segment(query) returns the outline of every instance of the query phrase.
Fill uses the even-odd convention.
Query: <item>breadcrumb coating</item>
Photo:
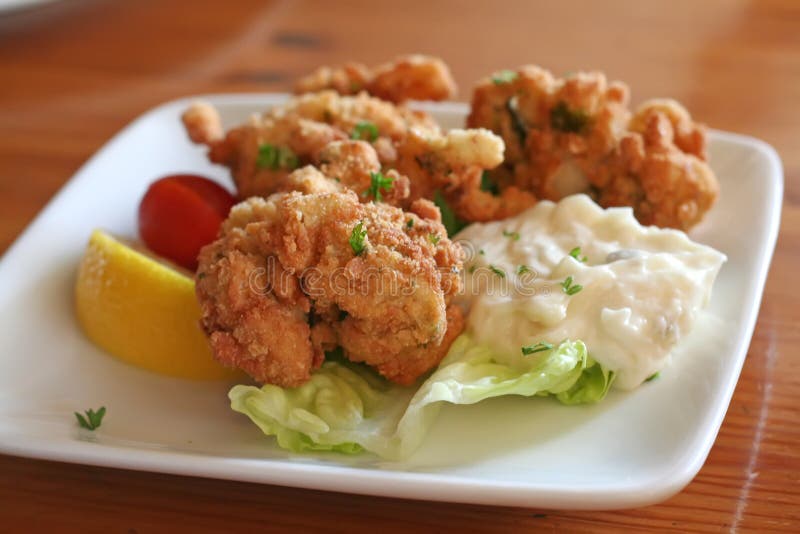
[[[409,100],[420,100],[439,101],[453,98],[458,90],[448,67],[440,58],[417,54],[397,57],[394,61],[383,64],[371,70],[363,64],[351,62],[339,67],[321,67],[309,75],[300,79],[295,85],[295,94],[310,93],[331,89],[342,95],[353,95],[363,91],[387,101],[399,103]]]
[[[296,97],[259,115],[254,115],[244,124],[230,130],[223,135],[218,113],[210,105],[200,102],[193,103],[183,115],[183,122],[192,140],[208,146],[209,159],[230,169],[239,197],[243,199],[252,196],[267,196],[279,190],[284,179],[297,167],[311,163],[319,163],[323,160],[322,153],[331,143],[346,141],[352,137],[357,125],[366,123],[374,126],[377,134],[371,145],[381,164],[390,163],[397,156],[393,144],[406,136],[411,127],[432,135],[440,132],[438,125],[426,114],[409,110],[363,94],[345,97],[330,91]],[[278,159],[265,158],[265,148],[279,154]],[[374,156],[362,147],[361,154],[369,160]],[[330,148],[326,153],[329,158],[334,149]],[[340,180],[347,177],[331,175]]]
[[[209,159],[230,168],[240,197],[266,196],[285,189],[285,180],[297,165],[312,164],[338,183],[356,192],[363,202],[378,200],[407,209],[419,198],[433,199],[438,191],[464,220],[489,220],[502,215],[522,201],[528,202],[529,198],[496,200],[480,191],[482,172],[503,163],[504,142],[500,137],[486,129],[452,130],[444,134],[429,116],[364,95],[342,96],[330,91],[295,97],[223,135],[200,135],[195,132],[217,132],[221,130],[217,113],[207,104],[195,103],[184,114],[184,122],[193,140],[209,145]],[[376,194],[373,180],[390,183]],[[265,163],[265,147],[273,157]]]
[[[293,192],[275,194],[267,198],[254,197],[234,207],[221,230],[219,239],[202,250],[196,279],[204,329],[209,336],[215,356],[223,364],[242,369],[258,381],[290,388],[302,384],[323,361],[326,352],[341,346],[346,357],[372,366],[389,380],[406,386],[437,365],[464,325],[460,310],[449,302],[459,289],[463,255],[459,246],[448,239],[437,208],[424,199],[414,202],[409,213],[383,203],[361,203],[354,192],[335,184],[311,166],[293,172],[284,185]],[[363,251],[357,252],[351,240],[358,229],[363,229]]]
[[[633,115],[628,108],[629,90],[622,82],[610,82],[599,72],[579,72],[560,80],[541,67],[526,66],[514,71],[503,71],[481,81],[474,92],[467,126],[488,128],[502,136],[507,146],[503,168],[491,174],[491,178],[502,198],[511,196],[507,191],[527,192],[537,199],[558,200],[572,193],[588,192],[603,206],[631,206],[640,222],[687,230],[699,222],[718,196],[717,180],[706,162],[706,127],[694,122],[686,109],[673,100],[662,99],[645,102]],[[526,202],[520,202],[510,209],[524,209]]]

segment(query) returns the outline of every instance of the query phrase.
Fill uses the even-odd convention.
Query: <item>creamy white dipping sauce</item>
[[[512,359],[518,359],[522,346],[545,342],[556,344],[564,339],[583,340],[594,360],[616,373],[615,386],[631,390],[662,368],[675,345],[691,328],[697,312],[708,303],[715,278],[726,256],[712,248],[692,242],[682,231],[640,226],[629,208],[602,209],[585,195],[574,195],[556,203],[545,201],[513,218],[485,224],[472,224],[456,236],[467,249],[465,289],[458,299],[469,311],[467,328],[475,340]],[[568,277],[573,277],[570,287],[583,286],[567,295],[563,284]],[[580,247],[579,259],[569,256],[575,247]]]

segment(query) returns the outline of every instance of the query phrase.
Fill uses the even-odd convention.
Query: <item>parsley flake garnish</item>
[[[658,378],[660,376],[660,372],[657,372],[652,375],[648,377],[645,381],[645,382],[649,382],[654,380]]]
[[[485,250],[483,249],[479,249],[479,252],[477,252],[481,255],[485,255]]]
[[[453,236],[466,226],[468,223],[459,219],[440,191],[436,190],[434,194],[434,203],[439,209],[441,214],[442,222],[446,229],[448,236]]]
[[[406,227],[410,229],[411,228],[413,228],[414,224],[414,220],[411,218],[409,218],[406,222]]]
[[[481,175],[480,191],[490,192],[493,196],[497,196],[499,193],[499,189],[497,184],[491,179],[489,171],[484,170]]]
[[[434,233],[429,233],[428,237],[432,244],[437,245],[439,242],[441,238],[440,236]]]
[[[374,123],[367,121],[361,121],[356,124],[351,134],[351,139],[356,140],[367,140],[371,142],[375,141],[379,136],[379,129]]]
[[[489,265],[488,268],[495,274],[501,277],[501,278],[505,278],[506,274],[502,269],[498,268],[493,265]]]
[[[388,177],[379,172],[371,172],[370,175],[371,183],[369,188],[364,192],[364,196],[368,196],[370,195],[378,202],[382,201],[382,196],[381,189],[383,192],[387,192],[392,189],[394,178],[392,177]]]
[[[579,109],[571,110],[564,101],[561,101],[551,109],[550,116],[550,120],[552,128],[563,132],[580,133],[584,130],[589,123],[590,118],[585,112]]]
[[[473,264],[468,268],[468,272],[471,274],[475,272],[477,268],[478,267],[474,264]]]
[[[571,250],[570,249],[569,255],[575,259],[580,262],[584,263],[589,259],[585,256],[581,256],[581,249],[580,247],[576,247]]]
[[[492,81],[495,85],[499,85],[513,82],[518,76],[517,72],[510,70],[502,70],[493,74]]]
[[[349,238],[349,243],[353,251],[356,256],[360,255],[366,249],[365,238],[367,234],[367,230],[363,228],[363,221],[360,221],[353,229]]]
[[[519,265],[516,270],[516,274],[520,275],[531,272],[531,270],[528,266],[524,265]]]
[[[292,170],[298,167],[299,163],[298,157],[287,147],[281,147],[270,144],[261,144],[258,149],[258,155],[256,161],[257,168],[267,168],[272,170],[285,169]]]
[[[337,346],[335,349],[328,351],[324,351],[325,361],[333,361],[345,363],[346,359],[344,352],[341,346]]]
[[[527,356],[536,353],[551,350],[555,347],[553,344],[542,341],[533,345],[523,346],[521,349],[522,354]]]
[[[509,114],[512,128],[519,139],[520,146],[524,146],[527,138],[528,130],[526,123],[519,110],[518,105],[518,100],[516,96],[512,96],[506,103],[506,110]]]
[[[95,411],[91,409],[85,412],[85,417],[78,412],[74,412],[80,426],[88,430],[93,431],[99,427],[102,423],[102,421],[106,413],[106,409],[104,406]]]
[[[563,290],[566,294],[571,296],[579,292],[583,289],[583,286],[578,284],[573,284],[573,276],[569,276],[560,284]]]
[[[520,239],[520,235],[519,233],[515,231],[511,231],[503,230],[503,235],[510,238],[514,241],[518,241]]]

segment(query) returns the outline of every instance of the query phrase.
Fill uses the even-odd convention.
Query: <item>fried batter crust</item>
[[[407,209],[419,198],[433,199],[438,191],[462,219],[469,221],[485,221],[507,216],[536,202],[532,194],[517,194],[513,189],[497,198],[481,190],[481,178],[484,171],[499,166],[503,160],[504,143],[502,139],[487,129],[452,130],[444,134],[430,117],[362,94],[354,97],[327,92],[297,97],[222,135],[218,115],[209,105],[196,103],[184,114],[184,121],[192,138],[209,146],[209,158],[230,168],[240,197],[265,196],[283,190],[291,169],[259,166],[259,147],[266,145],[291,150],[300,164],[310,163],[320,168],[325,175],[357,193],[363,202],[375,200],[375,192],[369,192],[373,177],[378,172],[391,181],[391,186],[381,190],[380,200]],[[356,126],[365,121],[377,127],[377,138],[350,140]]]
[[[222,228],[219,239],[201,250],[197,278],[197,292],[202,312],[202,326],[209,336],[215,357],[225,365],[241,368],[258,381],[291,388],[305,382],[324,359],[325,352],[341,345],[347,358],[372,365],[389,380],[406,385],[437,365],[464,324],[459,310],[450,305],[451,296],[459,290],[462,253],[459,245],[449,241],[436,209],[429,201],[417,200],[409,213],[382,203],[361,203],[355,193],[335,184],[314,168],[307,167],[294,172],[284,184],[293,192],[276,194],[268,198],[252,198],[235,206]],[[356,255],[350,242],[355,226],[361,223],[366,231],[364,252]]]
[[[628,87],[619,82],[609,82],[600,72],[578,73],[561,80],[544,69],[534,66],[525,66],[512,73],[507,73],[482,80],[474,90],[468,126],[488,128],[502,136],[506,144],[506,155],[503,168],[491,174],[502,199],[517,195],[507,191],[529,192],[537,198],[556,200],[577,192],[590,193],[602,206],[631,206],[640,222],[687,230],[697,223],[714,203],[718,193],[718,183],[706,160],[706,127],[694,122],[688,112],[678,102],[663,99],[647,101],[632,115],[628,108]],[[527,205],[524,201],[502,212],[508,214]]]
[[[454,97],[458,89],[448,67],[441,59],[423,55],[408,55],[396,58],[394,61],[383,64],[371,70],[361,63],[349,63],[339,67],[322,67],[297,82],[294,89],[297,94],[318,92],[327,89],[331,89],[342,95],[353,95],[363,91],[384,100],[399,103],[409,100],[422,100],[439,101]]]
[[[267,144],[282,150],[289,150],[297,159],[297,164],[318,163],[323,160],[321,152],[333,142],[349,140],[358,124],[367,122],[376,126],[379,136],[370,144],[382,165],[391,163],[396,157],[394,143],[405,137],[411,127],[428,135],[439,135],[439,126],[426,114],[409,110],[364,94],[342,97],[331,90],[292,98],[287,103],[273,108],[262,114],[253,116],[244,124],[230,130],[223,135],[218,113],[210,105],[200,102],[193,103],[181,117],[192,140],[208,146],[210,161],[227,166],[230,170],[239,196],[243,199],[252,196],[267,196],[279,190],[286,177],[293,169],[291,165],[281,165],[274,168],[259,163],[259,148]],[[341,151],[351,159],[352,152]],[[341,180],[348,177],[331,175]],[[367,158],[374,157],[362,150]],[[332,148],[327,159],[331,160]]]

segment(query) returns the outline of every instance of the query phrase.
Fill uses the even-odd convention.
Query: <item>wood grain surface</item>
[[[648,97],[671,96],[683,101],[696,117],[714,127],[760,137],[777,148],[785,165],[786,190],[781,232],[755,333],[736,392],[713,450],[699,475],[684,491],[661,505],[620,512],[560,512],[395,500],[53,463],[0,456],[0,532],[217,532],[243,529],[274,531],[522,531],[526,530],[593,531],[800,531],[800,305],[800,286],[793,277],[800,269],[800,17],[800,1],[701,1],[411,2],[258,2],[69,0],[0,16],[0,251],[5,250],[66,180],[115,132],[145,110],[174,97],[207,92],[286,90],[297,76],[317,66],[355,58],[372,65],[399,53],[420,51],[440,55],[448,61],[467,99],[472,81],[498,68],[534,62],[560,72],[592,67],[631,84],[634,103]]]

